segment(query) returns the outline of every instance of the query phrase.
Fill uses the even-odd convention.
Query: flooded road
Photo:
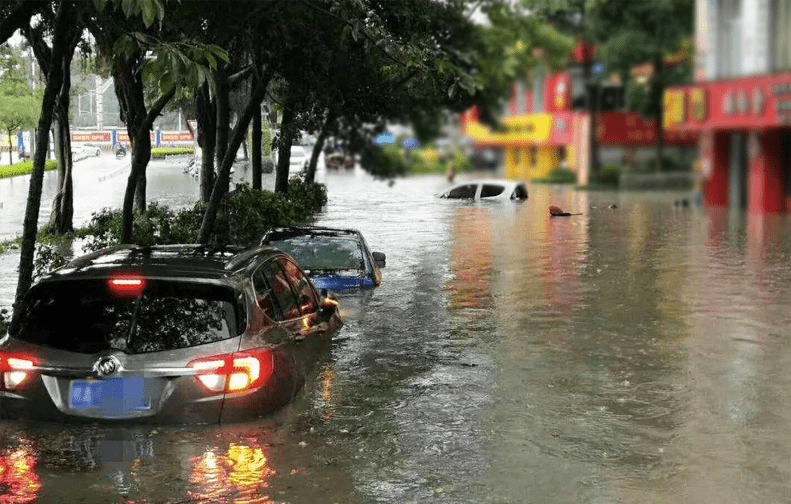
[[[327,177],[330,201],[317,224],[360,228],[372,249],[388,254],[382,287],[340,297],[346,322],[294,403],[272,417],[255,422],[227,426],[136,428],[86,427],[0,422],[0,502],[54,502],[503,503],[788,502],[791,498],[791,441],[787,435],[791,407],[791,219],[674,207],[675,194],[586,193],[548,186],[529,186],[530,198],[522,204],[473,204],[433,198],[448,183],[439,176],[398,180],[392,187],[361,174]],[[550,204],[584,215],[549,219]]]

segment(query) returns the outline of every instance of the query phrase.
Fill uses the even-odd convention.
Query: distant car
[[[307,349],[325,348],[335,330],[342,325],[334,298],[322,298],[291,257],[269,246],[245,250],[215,250],[193,245],[142,247],[115,247],[79,258],[39,280],[27,293],[19,306],[19,319],[0,341],[0,417],[64,421],[116,420],[162,423],[211,423],[256,418],[288,404],[305,381]]]
[[[327,169],[339,170],[339,169],[343,168],[348,170],[354,167],[355,162],[354,157],[350,156],[346,156],[339,152],[332,152],[332,153],[325,155],[325,165]]]
[[[320,227],[289,227],[276,229],[266,234],[260,244],[275,247],[293,256],[317,288],[337,291],[349,289],[375,287],[381,284],[382,280],[381,268],[385,267],[386,257],[384,253],[370,251],[362,234],[358,230]]]
[[[93,156],[98,157],[101,153],[101,148],[93,144],[79,144],[71,143],[71,149],[72,157],[77,160],[82,159]]]
[[[528,193],[525,184],[521,182],[504,180],[482,180],[462,182],[436,195],[441,198],[451,199],[484,200],[522,201],[528,199]]]

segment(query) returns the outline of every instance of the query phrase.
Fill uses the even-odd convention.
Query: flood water
[[[678,194],[590,193],[549,186],[529,186],[530,199],[520,204],[476,204],[434,199],[433,194],[448,185],[441,176],[400,179],[392,186],[361,175],[327,176],[330,201],[317,224],[360,228],[372,249],[388,254],[382,287],[340,297],[346,322],[294,403],[272,417],[239,425],[126,429],[0,422],[0,502],[401,503],[653,503],[788,502],[791,498],[791,371],[791,221],[784,217],[673,207]],[[550,219],[550,204],[584,215]]]

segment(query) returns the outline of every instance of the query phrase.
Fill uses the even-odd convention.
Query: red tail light
[[[28,357],[15,354],[0,353],[0,390],[7,391],[17,390],[27,384],[35,366],[35,361]]]
[[[269,380],[273,372],[273,354],[271,349],[265,348],[203,358],[191,361],[188,365],[197,370],[196,378],[205,389],[212,393],[229,393],[254,390],[266,384]]]
[[[140,296],[145,288],[145,280],[141,277],[137,275],[118,275],[109,279],[108,283],[109,287],[114,294],[118,296],[126,296],[135,297]]]

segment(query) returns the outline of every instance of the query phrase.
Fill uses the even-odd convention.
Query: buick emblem
[[[106,356],[101,358],[95,363],[93,367],[95,372],[101,377],[110,376],[118,372],[121,366],[119,361],[116,357],[112,356]]]

